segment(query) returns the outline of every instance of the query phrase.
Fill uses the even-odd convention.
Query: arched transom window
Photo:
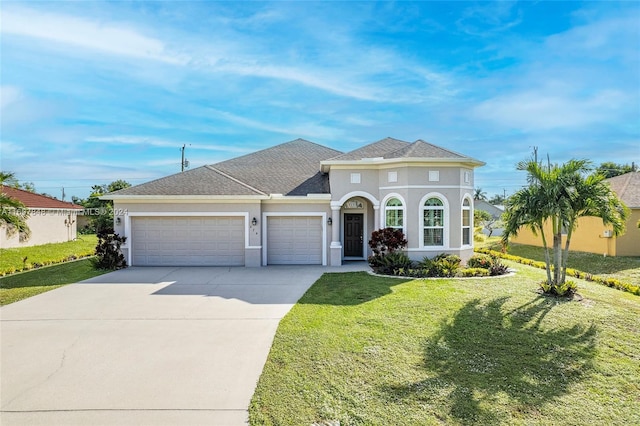
[[[444,246],[444,229],[445,225],[444,206],[443,201],[436,197],[432,197],[426,200],[422,208],[423,216],[423,242],[424,246]]]
[[[471,245],[471,204],[468,198],[465,198],[462,205],[462,245]]]
[[[404,207],[402,201],[395,197],[388,200],[385,205],[385,227],[391,227],[391,228],[403,230],[404,224]]]

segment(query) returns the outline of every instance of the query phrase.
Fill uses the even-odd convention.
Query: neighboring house
[[[577,228],[572,235],[570,250],[588,252],[609,256],[640,256],[640,230],[637,225],[640,218],[640,172],[632,172],[622,175],[607,179],[612,189],[623,202],[630,208],[631,212],[626,223],[626,230],[623,235],[616,237],[612,234],[611,227],[604,226],[601,219],[593,217],[584,217],[579,219]],[[534,236],[529,229],[521,229],[516,237],[510,240],[515,243],[542,246],[541,236]],[[548,226],[545,232],[550,236],[550,227]],[[564,237],[562,243],[565,243]]]
[[[475,200],[474,205],[475,210],[480,210],[488,212],[496,222],[500,221],[501,216],[504,212],[503,206],[496,206],[487,202],[483,200]],[[502,236],[503,228],[499,228],[494,228],[490,230],[484,227],[482,231],[485,235],[498,236]]]
[[[6,226],[0,227],[0,248],[6,248],[21,247],[70,241],[77,237],[77,215],[83,211],[83,207],[46,196],[10,187],[3,186],[1,191],[10,197],[18,200],[23,203],[28,210],[29,216],[26,222],[32,232],[29,240],[21,241],[17,232],[9,238]]]
[[[344,259],[365,259],[371,253],[367,243],[373,231],[385,227],[402,229],[408,240],[408,253],[414,260],[442,253],[455,253],[466,259],[473,253],[473,208],[474,168],[485,163],[419,140],[413,143],[387,138],[350,152],[344,153],[301,139],[219,163],[205,166],[118,191],[100,198],[114,200],[115,232],[127,237],[124,253],[130,265],[234,265],[257,266],[271,264],[304,264],[341,265]]]

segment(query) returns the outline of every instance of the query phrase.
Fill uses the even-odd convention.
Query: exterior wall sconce
[[[255,226],[256,226],[258,222],[256,218],[254,217],[251,222],[252,225]]]
[[[115,222],[117,226],[118,225],[121,225],[121,221],[122,222],[120,217],[117,217]]]
[[[332,225],[332,219],[330,216],[327,220],[327,224],[330,225]]]

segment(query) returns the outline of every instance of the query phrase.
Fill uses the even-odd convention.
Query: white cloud
[[[0,88],[0,111],[2,111],[7,107],[22,99],[23,95],[21,90],[18,87],[6,85],[2,85]]]
[[[632,13],[630,15],[599,20],[576,26],[564,32],[553,35],[547,38],[544,48],[564,57],[589,58],[599,58],[622,57],[637,64],[640,58],[637,50],[640,45],[640,30],[638,24],[639,15]],[[635,43],[629,43],[628,40],[635,40]]]
[[[461,17],[456,23],[459,29],[464,32],[471,35],[484,37],[505,31],[522,23],[522,16],[519,10],[515,7],[517,3],[508,1],[500,1],[473,5],[464,9]]]
[[[183,145],[187,145],[191,149],[210,151],[218,151],[242,153],[251,151],[249,149],[233,146],[212,144],[199,142],[193,142],[178,140],[169,140],[148,136],[118,135],[116,136],[91,136],[84,139],[87,142],[120,145],[141,145],[155,147],[179,148]]]
[[[10,34],[47,40],[48,41],[74,45],[111,54],[158,61],[175,64],[185,64],[185,58],[168,52],[164,43],[160,40],[143,35],[133,29],[121,24],[104,23],[100,21],[21,8],[12,8],[1,11],[2,26],[0,31],[4,34]]]
[[[253,38],[248,38],[240,32],[225,27],[222,18],[222,27],[206,38],[184,32],[173,32],[170,40],[151,36],[132,24],[54,13],[21,7],[13,7],[2,10],[2,34],[20,36],[84,48],[86,52],[98,52],[129,58],[155,61],[183,66],[187,69],[203,71],[207,73],[262,78],[290,82],[339,96],[363,101],[411,103],[440,99],[440,95],[449,95],[449,78],[444,74],[436,72],[389,50],[363,45],[358,38],[345,34],[337,41],[328,34],[329,40],[315,40],[310,49],[320,49],[323,53],[309,61],[304,58],[304,49],[289,54],[272,48]],[[280,16],[275,11],[255,14],[251,19],[264,24]],[[162,85],[172,78],[159,69],[143,79],[148,82],[161,76],[156,83]],[[138,68],[120,67],[121,72],[136,73]],[[403,73],[403,78],[390,80],[389,75]],[[418,84],[420,90],[408,90],[414,83]],[[83,53],[83,50],[70,49],[74,54]]]
[[[5,163],[7,162],[12,162],[15,160],[24,160],[22,159],[37,157],[36,153],[28,151],[24,147],[17,143],[5,140],[1,140],[0,143],[0,152],[1,156]]]
[[[296,67],[267,65],[252,65],[237,63],[231,63],[214,68],[217,71],[224,71],[242,75],[249,75],[253,76],[292,81],[306,86],[315,88],[338,95],[363,100],[380,100],[374,89],[361,86],[337,79],[333,79],[325,74],[321,77],[312,71]],[[332,71],[326,74],[334,74]]]
[[[311,122],[302,123],[291,125],[284,125],[280,126],[266,123],[257,120],[251,119],[227,112],[213,109],[208,109],[210,113],[219,117],[228,122],[250,128],[297,137],[317,139],[330,138],[335,138],[341,135],[342,131],[336,128],[324,126]]]
[[[628,102],[627,96],[623,93],[615,91],[602,91],[588,97],[555,94],[550,90],[517,92],[492,98],[481,103],[473,109],[473,113],[479,118],[493,121],[502,125],[523,130],[547,130],[561,128],[576,128],[609,121],[619,108]]]

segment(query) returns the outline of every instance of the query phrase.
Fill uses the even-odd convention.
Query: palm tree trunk
[[[572,230],[570,227],[567,232],[567,238],[565,243],[563,260],[562,267],[562,273],[561,280],[560,284],[564,284],[566,280],[566,272],[568,256],[569,248],[572,234]]]
[[[554,288],[560,284],[560,276],[562,261],[562,247],[561,243],[562,235],[562,222],[557,218],[553,218],[554,237],[553,241],[554,253],[554,265],[553,284]]]
[[[547,280],[548,284],[551,284],[552,280],[551,279],[551,267],[550,263],[551,263],[548,244],[547,241],[546,236],[542,227],[541,228],[541,234],[544,250],[545,260],[546,266]]]

